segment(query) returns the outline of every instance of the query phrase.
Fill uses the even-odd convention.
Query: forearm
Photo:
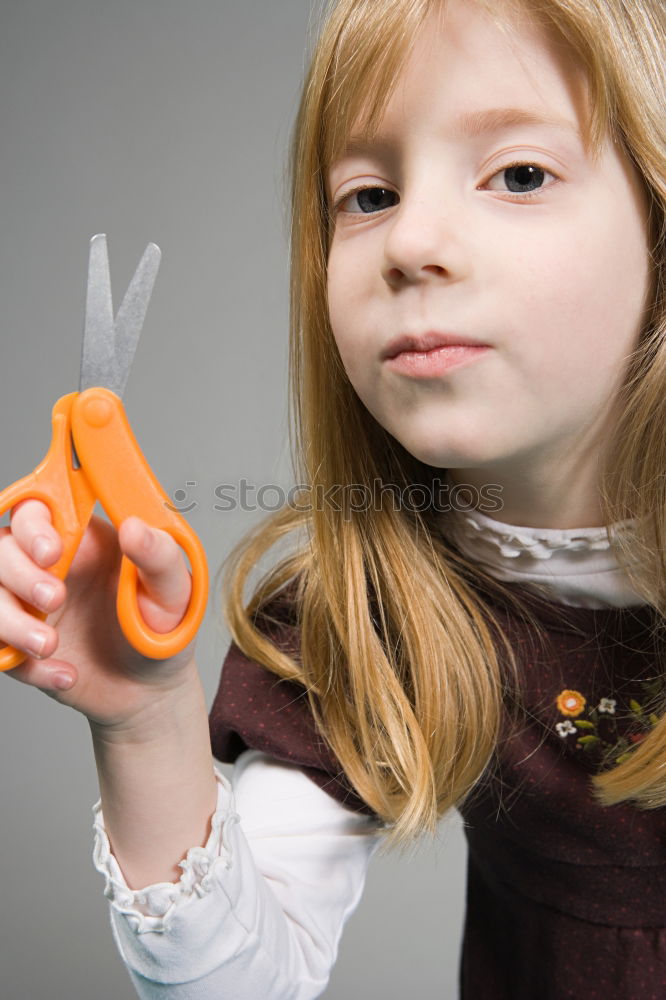
[[[154,713],[135,732],[113,733],[90,724],[104,820],[112,851],[130,888],[136,889],[159,882],[176,882],[181,874],[178,863],[193,845],[204,845],[210,832],[210,821],[216,806],[217,794],[204,693],[194,663],[188,683],[175,695],[156,702]]]

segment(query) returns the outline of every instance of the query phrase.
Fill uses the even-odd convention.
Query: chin
[[[464,468],[481,467],[493,461],[493,456],[487,447],[483,447],[484,442],[454,445],[450,442],[404,439],[397,439],[411,455],[424,464],[437,468]]]
[[[499,428],[496,421],[489,419],[487,414],[465,413],[458,408],[444,408],[433,400],[434,405],[421,405],[409,412],[376,413],[375,418],[414,458],[427,465],[437,468],[460,468],[482,466],[496,461],[505,450],[505,434],[498,434]]]

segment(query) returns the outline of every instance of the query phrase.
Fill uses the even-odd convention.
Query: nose
[[[425,282],[458,280],[468,271],[468,260],[464,245],[461,214],[450,202],[443,204],[441,198],[423,195],[410,197],[404,196],[395,209],[386,232],[382,270],[383,278],[390,287],[395,288]]]

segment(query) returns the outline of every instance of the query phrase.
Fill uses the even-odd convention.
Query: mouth
[[[427,351],[403,350],[385,360],[386,367],[398,375],[420,379],[438,379],[447,375],[451,372],[489,355],[492,348],[488,345],[476,343],[463,343],[457,342],[434,347]]]
[[[389,360],[403,353],[424,354],[444,347],[467,347],[486,348],[490,345],[459,334],[430,331],[421,335],[402,334],[390,341],[382,356],[384,360]]]

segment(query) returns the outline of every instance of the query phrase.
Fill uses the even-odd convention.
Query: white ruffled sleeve
[[[222,773],[214,768],[218,789],[216,812],[212,818],[209,838],[203,847],[192,847],[178,866],[184,870],[178,882],[160,882],[139,890],[133,890],[128,887],[117,861],[111,851],[100,800],[93,807],[94,825],[93,863],[105,879],[104,894],[111,902],[116,912],[126,917],[128,925],[136,935],[150,932],[162,934],[167,931],[177,906],[181,906],[188,900],[210,893],[213,887],[212,869],[214,864],[231,867],[231,857],[228,839],[231,826],[240,819],[230,806],[232,799],[231,786]]]
[[[322,994],[335,961],[344,924],[360,900],[370,859],[379,843],[377,820],[346,808],[321,789],[298,768],[275,760],[258,751],[248,750],[237,759],[230,782],[216,769],[218,800],[209,838],[203,847],[192,847],[179,865],[184,871],[177,883],[160,883],[138,890],[129,889],[109,845],[99,801],[93,808],[95,837],[93,864],[104,877],[114,938],[140,998],[152,1000],[310,1000]]]

